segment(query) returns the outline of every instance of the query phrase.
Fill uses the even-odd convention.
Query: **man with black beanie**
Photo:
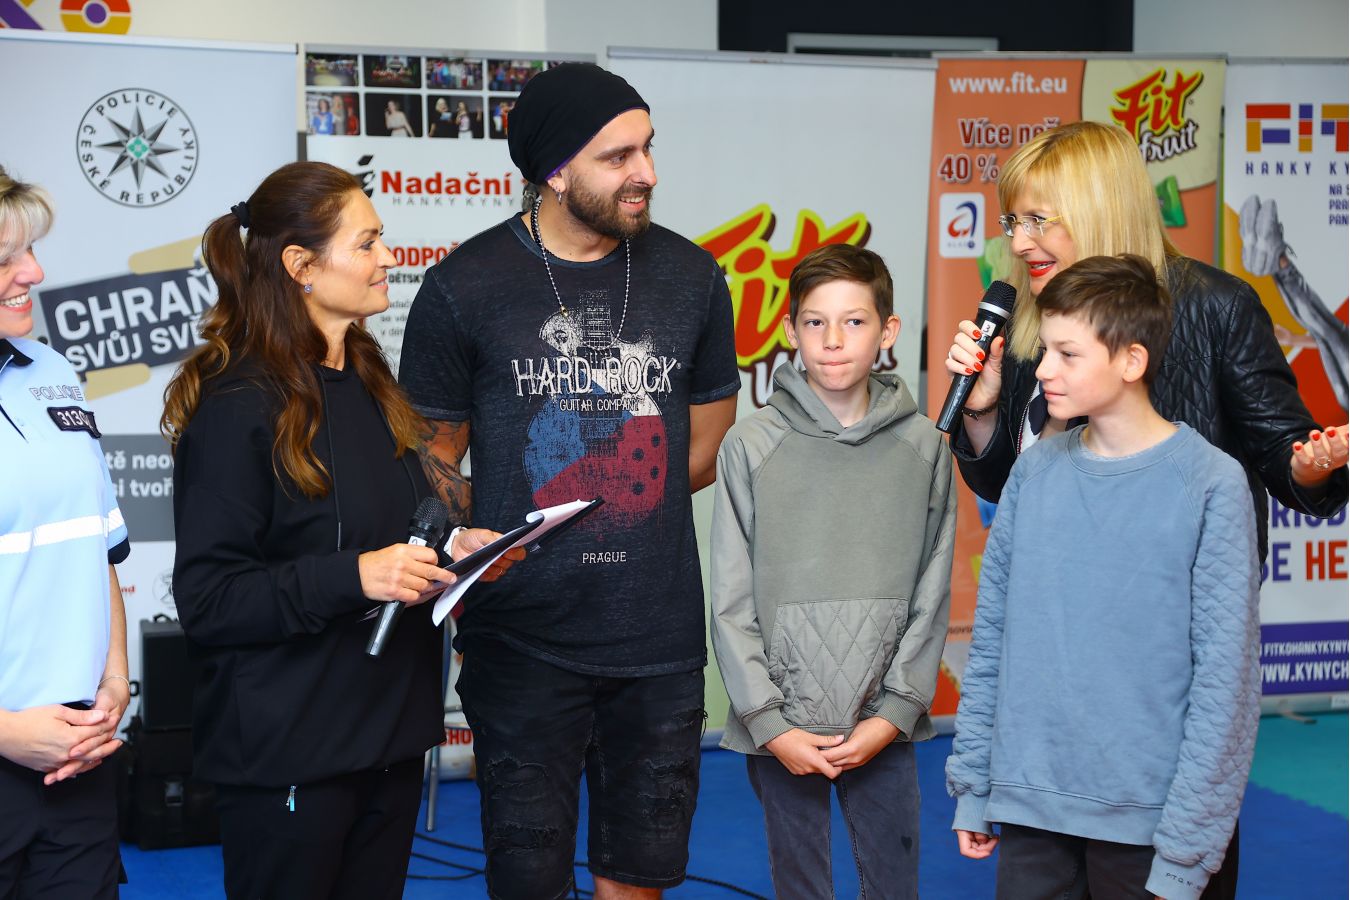
[[[491,585],[475,586],[459,624],[464,663],[457,687],[474,737],[490,896],[534,900],[567,896],[572,886],[580,779],[585,772],[589,798],[589,864],[599,898],[655,897],[684,878],[689,830],[697,794],[705,651],[704,600],[689,495],[714,480],[716,451],[733,418],[740,378],[735,359],[731,302],[724,275],[709,253],[649,220],[654,174],[650,109],[627,81],[594,65],[567,63],[533,77],[512,110],[509,144],[512,159],[537,192],[526,211],[474,237],[428,271],[408,317],[399,378],[426,423],[423,465],[460,522],[507,528],[533,508],[600,496],[605,503],[568,533]],[[473,490],[460,468],[466,450],[472,450]]]

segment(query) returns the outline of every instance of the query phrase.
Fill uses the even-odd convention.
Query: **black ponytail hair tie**
[[[246,201],[243,201],[231,207],[231,211],[235,216],[243,229],[248,229],[250,226],[249,212]]]

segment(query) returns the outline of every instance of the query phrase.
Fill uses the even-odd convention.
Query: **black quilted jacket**
[[[1313,516],[1330,517],[1346,506],[1348,473],[1344,467],[1317,489],[1303,489],[1293,482],[1289,465],[1293,442],[1307,439],[1309,431],[1318,428],[1297,393],[1296,380],[1273,333],[1271,320],[1253,289],[1237,277],[1194,260],[1179,259],[1169,268],[1169,283],[1174,300],[1174,324],[1166,356],[1150,392],[1157,411],[1171,421],[1183,421],[1242,464],[1250,483],[1262,562],[1267,552],[1267,491],[1286,506]],[[983,454],[975,455],[962,427],[953,432],[951,445],[965,483],[981,497],[996,503],[1016,457],[1023,415],[1034,390],[1036,359],[1006,362],[995,433]]]

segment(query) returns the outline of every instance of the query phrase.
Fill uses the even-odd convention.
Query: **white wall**
[[[146,36],[225,40],[330,44],[417,49],[545,51],[592,54],[604,65],[608,45],[707,50],[717,47],[717,0],[491,0],[390,0],[374,6],[364,0],[236,0],[226,5],[177,0],[135,0],[131,33]]]
[[[717,46],[717,0],[490,0],[388,0],[374,7],[365,0],[234,0],[226,5],[178,0],[134,0],[131,33],[140,36],[238,41],[257,41],[436,50],[489,50],[591,54],[601,65],[608,65],[607,46],[626,46],[674,49],[715,50]],[[305,128],[304,99],[297,99],[297,130]],[[303,98],[303,68],[297,67],[297,98]]]
[[[718,0],[545,0],[546,48],[551,51],[593,54],[601,65],[609,64],[605,50],[607,46],[702,50],[716,50],[718,43]]]
[[[339,44],[372,47],[544,51],[544,0],[397,0],[376,4],[355,0],[236,0],[220,4],[177,0],[134,0],[131,31],[135,35],[239,41]]]
[[[363,0],[237,0],[227,3],[207,3],[200,0],[134,0],[131,33],[143,36],[422,48],[545,51],[593,54],[604,64],[607,45],[685,49],[717,49],[717,0],[388,0],[373,6]],[[1345,0],[1135,0],[1134,47],[1143,52],[1219,52],[1242,56],[1297,56],[1346,57],[1350,14]],[[60,29],[57,2],[46,0],[27,9],[44,27]]]
[[[1134,48],[1136,52],[1184,52],[1223,53],[1237,57],[1347,57],[1350,11],[1345,0],[1134,0],[1135,21]]]
[[[170,0],[134,0],[131,32],[136,35],[224,40],[338,44],[433,49],[549,51],[592,54],[604,65],[608,45],[704,50],[717,48],[717,0],[388,0],[373,7],[365,0],[235,0],[227,4]],[[1135,0],[1134,44],[1136,51],[1226,53],[1237,56],[1346,57],[1350,16],[1345,0]],[[55,1],[33,5],[29,12],[49,27],[60,28]]]

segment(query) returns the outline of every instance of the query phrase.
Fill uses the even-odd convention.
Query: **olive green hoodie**
[[[934,693],[948,622],[956,502],[950,453],[932,422],[921,415],[901,379],[891,375],[871,375],[868,410],[861,421],[844,429],[794,366],[778,367],[769,406],[735,424],[719,450],[711,545],[712,643],[732,706],[721,746],[744,753],[765,754],[764,744],[795,726],[822,735],[849,734],[860,719],[880,715],[901,730],[900,740],[924,740],[934,732],[926,714]]]

